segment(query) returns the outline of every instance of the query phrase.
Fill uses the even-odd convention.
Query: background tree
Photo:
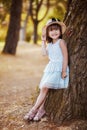
[[[12,0],[11,9],[10,17],[10,21],[7,34],[6,41],[3,51],[3,53],[14,54],[16,53],[16,49],[19,37],[20,23],[21,18],[22,4],[22,0]]]
[[[26,41],[26,31],[28,20],[29,20],[30,12],[32,4],[33,1],[29,0],[30,1],[27,1],[26,14],[26,16],[23,22],[23,25],[21,26],[20,35],[21,35],[20,40],[25,41]],[[24,3],[24,2],[23,1],[23,3]]]
[[[87,80],[86,81],[87,76],[86,72],[87,68],[87,62],[86,58],[87,54],[87,16],[87,11],[86,7],[87,3],[87,0],[84,1],[80,0],[70,0],[69,2],[69,6],[67,15],[65,19],[65,22],[67,26],[66,34],[65,32],[64,38],[68,45],[69,57],[70,75],[70,81],[69,88],[65,90],[50,90],[45,104],[46,110],[50,116],[51,120],[53,120],[55,123],[60,124],[66,121],[73,119],[87,119]]]
[[[36,45],[38,37],[37,31],[38,29],[38,24],[45,18],[49,9],[49,0],[46,1],[42,0],[29,0],[31,1],[31,5],[29,11],[30,11],[30,15],[34,25],[34,35],[33,33],[34,38],[34,42]],[[39,13],[42,8],[42,5],[45,4],[46,4],[46,11],[45,13],[41,18],[40,20],[38,16],[39,16]],[[46,3],[43,3],[44,1]]]

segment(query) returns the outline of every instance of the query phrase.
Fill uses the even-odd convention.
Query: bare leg
[[[48,90],[49,89],[45,87],[41,89],[40,92],[40,93],[37,99],[35,104],[31,110],[24,116],[24,119],[27,120],[27,119],[32,120],[37,112],[40,106],[42,107],[44,104],[43,104],[45,100]]]
[[[44,105],[46,98],[46,94],[47,96],[48,89],[44,92],[46,92],[44,96],[44,98],[40,97],[38,97],[35,105],[36,105],[36,109],[38,106],[39,108],[34,118],[32,119],[35,121],[39,121],[46,113],[45,108],[44,110]],[[38,104],[38,98],[42,98],[42,99],[41,101],[40,99]],[[40,95],[39,94],[39,96],[40,96]],[[41,103],[40,104],[40,102],[41,102]],[[39,107],[39,105],[40,105],[40,106]],[[35,107],[35,106],[34,105],[34,107]]]
[[[44,105],[46,100],[46,96],[43,102],[40,106],[39,109],[44,109]]]
[[[44,109],[44,107],[45,99],[44,101],[39,108],[40,109]]]
[[[43,107],[44,105],[44,101],[46,97],[48,90],[49,89],[45,87],[41,89],[40,92],[39,96],[38,97],[34,106],[34,109],[38,109],[39,107]]]

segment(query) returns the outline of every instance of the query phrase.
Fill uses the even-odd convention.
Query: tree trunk
[[[26,19],[25,19],[23,24],[25,24],[21,27],[20,31],[20,35],[19,40],[21,41],[25,41],[26,39],[26,30],[28,19],[28,15],[27,13]]]
[[[19,37],[20,23],[21,18],[22,4],[22,0],[12,0],[11,11],[10,17],[10,21],[8,30],[6,39],[6,43],[3,50],[3,53],[14,54],[16,53],[16,49]]]
[[[32,6],[32,0],[29,1],[29,6],[27,12],[27,14],[22,27],[21,26],[20,35],[20,41],[25,41],[26,39],[26,30],[27,24],[30,14],[30,13]]]
[[[64,36],[65,41],[67,42],[69,54],[69,58],[70,76],[70,81],[68,89],[64,90],[65,89],[59,90],[51,90],[49,91],[47,99],[45,105],[46,110],[50,116],[50,119],[54,121],[55,123],[60,124],[69,120],[76,119],[87,119],[87,78],[86,72],[87,68],[87,62],[86,58],[87,54],[87,11],[86,7],[87,3],[87,0],[84,1],[80,0],[72,0],[71,4],[70,5],[68,13],[66,17],[65,22],[67,26],[67,28],[66,32]]]
[[[34,35],[33,33],[34,38],[33,36],[34,40],[33,39],[35,45],[36,43],[37,45],[38,36],[37,32],[38,26],[38,22],[34,22]]]

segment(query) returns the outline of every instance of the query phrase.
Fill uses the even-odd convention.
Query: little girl
[[[66,28],[65,24],[62,22],[61,22],[54,18],[53,18],[49,20],[48,21],[47,23],[42,30],[42,47],[43,55],[48,55],[49,59],[49,62],[46,67],[44,71],[44,74],[42,78],[39,86],[40,90],[40,93],[37,99],[35,104],[32,108],[24,117],[25,120],[32,120],[37,121],[41,119],[46,113],[44,107],[45,100],[49,89],[63,89],[68,87],[69,77],[68,59],[68,54],[66,44],[64,40],[62,38],[62,34],[65,32]],[[46,46],[46,42],[48,43]]]

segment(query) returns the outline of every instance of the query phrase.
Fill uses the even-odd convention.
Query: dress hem
[[[47,83],[43,83],[45,84],[39,86],[40,89],[45,88],[45,87],[51,89],[64,89],[68,88],[68,85],[66,83],[65,86],[61,85],[62,84],[57,85],[53,85],[50,83],[51,84]]]

